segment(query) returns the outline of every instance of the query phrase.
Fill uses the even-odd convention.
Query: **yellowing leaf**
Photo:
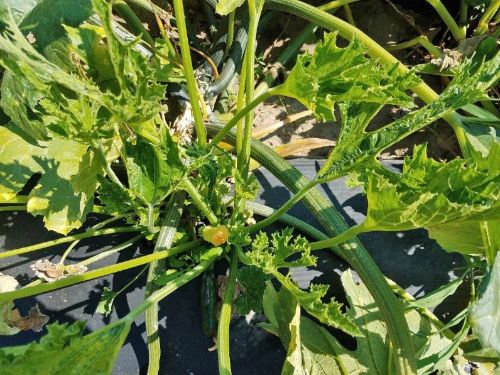
[[[46,228],[66,235],[72,229],[79,228],[83,223],[86,216],[93,206],[93,196],[98,185],[97,176],[103,173],[99,158],[84,144],[67,139],[55,138],[47,143],[47,158],[35,158],[41,169],[42,175],[36,187],[30,192],[26,210],[34,215],[43,215]]]
[[[36,173],[42,173],[40,180],[29,196],[27,210],[34,215],[43,215],[46,228],[65,234],[72,229],[80,227],[93,204],[93,195],[98,186],[97,177],[104,173],[100,160],[90,148],[86,145],[70,139],[54,138],[37,146],[30,144],[7,127],[0,127],[0,137],[4,142],[0,146],[0,192],[0,198],[7,200],[12,199],[23,187],[32,175]]]
[[[42,171],[40,166],[33,158],[37,156],[42,157],[46,154],[46,150],[27,142],[7,127],[0,127],[0,201],[7,201],[15,197],[33,174]]]

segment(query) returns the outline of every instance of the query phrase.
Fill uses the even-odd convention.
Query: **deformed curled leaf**
[[[466,225],[479,231],[480,222],[496,222],[500,217],[500,174],[482,170],[473,164],[468,164],[462,159],[455,159],[449,162],[439,162],[427,157],[425,145],[415,147],[413,158],[405,159],[402,174],[389,171],[378,164],[369,165],[357,174],[363,181],[368,200],[368,208],[367,217],[362,226],[363,231],[381,230],[385,231],[406,230],[425,227],[439,243],[442,236],[446,236],[446,229],[452,230],[454,225],[459,229]],[[448,250],[477,254],[478,245],[471,245],[471,250],[465,251],[460,247],[444,246]],[[450,244],[443,240],[443,244]]]
[[[312,284],[309,291],[301,290],[291,279],[289,275],[284,276],[279,269],[301,266],[316,266],[316,257],[311,255],[311,249],[307,240],[300,236],[293,236],[292,228],[286,228],[280,233],[273,233],[271,241],[263,231],[257,235],[252,244],[252,250],[246,253],[249,264],[260,268],[264,272],[273,276],[290,292],[294,295],[300,305],[310,314],[315,317],[323,323],[342,330],[350,335],[357,336],[361,334],[356,324],[342,312],[342,305],[332,298],[328,303],[322,302],[328,290],[328,285],[318,285]]]
[[[367,57],[367,50],[358,39],[354,38],[347,47],[342,48],[337,46],[337,33],[326,33],[322,42],[318,43],[313,54],[305,54],[298,57],[296,65],[292,69],[285,82],[276,88],[278,94],[295,98],[315,113],[318,118],[324,120],[334,120],[334,103],[345,101],[400,105],[406,107],[410,107],[414,105],[411,97],[406,94],[405,90],[417,84],[420,80],[411,73],[401,73],[396,65],[391,66],[382,64],[376,59]]]

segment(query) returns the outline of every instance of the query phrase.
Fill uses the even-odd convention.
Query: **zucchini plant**
[[[481,137],[471,128],[498,129],[498,118],[477,104],[490,101],[488,90],[498,82],[500,54],[493,47],[468,57],[453,69],[451,83],[438,95],[419,76],[353,25],[348,1],[332,1],[319,8],[298,0],[205,0],[228,25],[223,47],[211,57],[193,47],[183,1],[172,0],[172,15],[147,0],[130,0],[131,5],[142,7],[158,21],[159,37],[154,38],[128,3],[121,0],[59,0],[57,9],[48,1],[0,1],[0,64],[3,68],[0,105],[4,113],[0,134],[0,211],[24,210],[43,219],[46,229],[62,234],[57,239],[1,252],[0,259],[31,253],[65,243],[69,245],[57,264],[44,259],[31,265],[38,279],[20,287],[13,276],[0,274],[0,334],[9,335],[28,329],[41,330],[47,319],[36,307],[24,318],[15,307],[17,299],[44,293],[133,268],[148,274],[144,301],[123,318],[85,336],[85,322],[47,325],[47,334],[37,343],[0,349],[1,374],[111,373],[115,359],[135,319],[145,313],[149,351],[148,374],[159,374],[158,302],[202,274],[203,330],[216,341],[220,374],[231,374],[230,325],[233,313],[264,312],[267,319],[262,328],[279,337],[287,351],[282,374],[453,374],[466,337],[473,333],[484,351],[497,361],[500,344],[498,333],[488,328],[500,320],[498,305],[500,225],[500,148],[495,132]],[[370,231],[404,231],[423,227],[446,251],[462,253],[469,261],[464,276],[417,301],[383,274],[356,235]],[[335,121],[340,124],[340,138],[316,176],[310,181],[275,152],[252,136],[253,112],[257,105],[276,95],[298,100],[320,121]],[[259,24],[268,10],[293,14],[325,29],[313,52],[299,55],[285,80],[273,85],[276,77],[267,76],[256,88],[255,55]],[[441,162],[428,157],[425,144],[416,146],[412,156],[405,159],[402,173],[390,172],[377,159],[385,149],[442,118],[453,127],[464,156]],[[306,290],[299,288],[289,273],[295,267],[316,267],[320,249],[327,249],[347,262],[363,281],[356,285],[350,270],[341,274],[348,304],[347,309],[335,299],[325,300],[329,285],[313,284]],[[369,202],[366,221],[350,228],[316,185],[347,176],[352,184],[361,186]],[[250,165],[255,160],[289,187],[293,197],[276,211],[253,202],[259,187]],[[445,325],[429,310],[455,291],[468,274],[473,274],[472,289],[481,281],[481,293],[473,294],[469,308]],[[66,261],[81,239],[133,232],[134,237],[77,264]],[[155,243],[151,253],[95,269],[92,263],[126,249],[144,238]],[[386,104],[408,109],[407,115],[372,131],[368,126]],[[301,199],[324,228],[316,229],[286,213]],[[220,293],[222,302],[218,312],[214,263],[227,264],[228,274]],[[97,311],[109,315],[115,298],[120,291],[105,290]],[[346,349],[327,327],[337,328],[357,341],[356,351]],[[309,27],[280,59],[289,62],[313,27]],[[106,218],[84,231],[79,230],[92,212]],[[270,234],[264,230],[277,220],[290,226]],[[329,13],[340,7],[346,12],[349,23]],[[222,105],[223,91],[230,92],[237,91]],[[230,85],[236,69],[240,75],[238,85]],[[235,34],[235,17],[245,20]],[[491,19],[491,8],[499,4],[493,0],[484,18]],[[165,18],[175,20],[175,28],[162,22]],[[195,51],[204,58],[196,67]],[[449,328],[462,323],[458,332]],[[423,99],[421,105],[410,92]],[[218,65],[224,63],[219,77]]]

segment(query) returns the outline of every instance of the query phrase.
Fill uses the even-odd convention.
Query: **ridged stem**
[[[383,274],[359,240],[353,239],[335,248],[337,254],[350,264],[359,275],[374,298],[388,327],[388,333],[396,351],[397,369],[397,374],[412,375],[417,375],[415,355],[412,338],[406,321],[401,303],[394,295]],[[252,157],[280,180],[295,194],[311,182],[287,161],[279,157],[273,150],[256,140],[252,140]],[[303,202],[324,228],[329,236],[335,236],[349,229],[342,216],[318,189],[311,189],[303,198]],[[234,145],[235,140],[234,133],[229,133],[225,140]],[[222,127],[214,124],[208,126],[209,131],[217,131]]]
[[[182,212],[182,206],[185,196],[183,192],[173,194],[170,202],[165,208],[164,216],[155,246],[153,252],[155,253],[163,249],[167,249],[171,248],[177,229]],[[161,351],[160,342],[158,334],[158,318],[159,308],[158,303],[153,303],[145,312],[145,322],[149,361],[148,362],[148,375],[157,375],[159,372]],[[154,291],[158,289],[153,279],[164,271],[165,263],[165,259],[162,260],[154,261],[149,264],[146,287],[146,297],[150,296]]]

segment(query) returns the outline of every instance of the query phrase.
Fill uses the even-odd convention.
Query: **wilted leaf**
[[[385,375],[395,373],[394,360],[388,346],[387,327],[370,293],[364,285],[355,283],[351,271],[345,271],[341,277],[342,281],[350,307],[346,313],[359,327],[363,335],[356,338],[356,350],[352,351],[345,348],[324,328],[315,322],[305,317],[300,317],[300,345],[294,343],[295,350],[300,347],[301,361],[293,361],[295,374],[336,375],[369,374]],[[415,310],[411,309],[406,313],[406,317],[418,356],[418,371],[419,375],[432,373],[454,353],[456,343],[461,340],[451,340],[447,338],[423,316]],[[279,336],[286,348],[290,348],[292,318],[294,314],[294,305],[287,301],[292,297],[284,298],[286,294],[276,292],[269,283],[264,296],[264,310],[269,322],[262,325],[264,329]],[[296,319],[292,325],[297,326]],[[300,358],[296,352],[296,358]]]
[[[24,317],[20,315],[19,311],[16,308],[13,312],[10,318],[10,324],[15,327],[22,331],[32,330],[35,332],[41,332],[45,324],[49,321],[49,317],[41,313],[39,309],[38,304],[37,304],[29,310],[28,315]]]
[[[10,324],[11,319],[14,312],[14,303],[11,301],[3,303],[0,303],[0,335],[13,335],[21,331],[16,327]],[[9,275],[5,275],[0,272],[0,293],[14,291],[19,284],[15,278]]]
[[[65,266],[64,264],[58,263],[53,263],[46,259],[37,260],[34,264],[30,265],[30,267],[35,273],[37,277],[48,282],[64,278],[71,275],[77,275],[86,272],[87,267],[83,265],[77,265],[79,264]]]

